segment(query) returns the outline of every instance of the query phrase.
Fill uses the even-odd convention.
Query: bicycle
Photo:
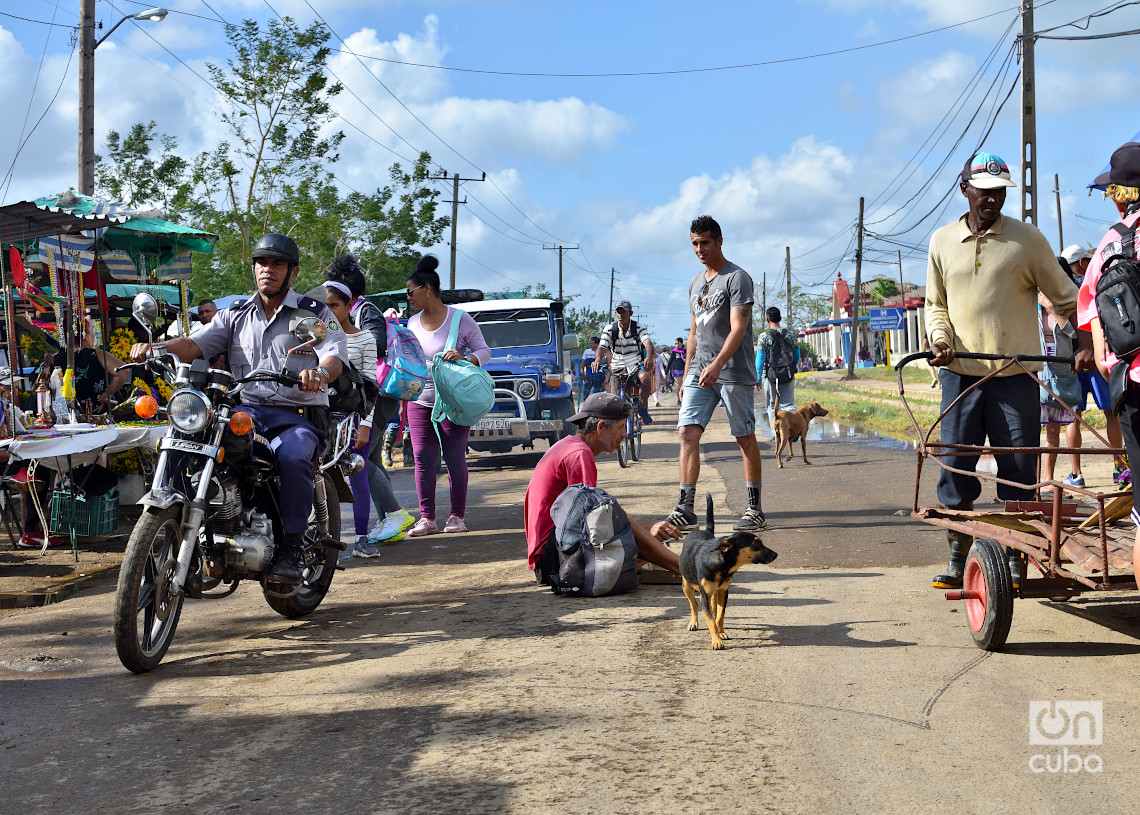
[[[619,447],[617,452],[619,463],[622,468],[627,468],[631,462],[640,460],[642,428],[639,369],[629,373],[615,373],[611,375],[617,381],[617,395],[631,405],[630,415],[627,419],[627,435]]]

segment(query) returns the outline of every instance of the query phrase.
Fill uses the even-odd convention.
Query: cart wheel
[[[990,651],[1000,651],[1005,644],[1011,625],[1013,610],[1013,594],[1012,583],[1004,548],[992,539],[977,539],[972,545],[966,563],[963,578],[963,592],[972,598],[964,600],[967,621],[974,639],[979,648]]]

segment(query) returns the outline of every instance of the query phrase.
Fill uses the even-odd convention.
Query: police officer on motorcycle
[[[345,335],[326,305],[290,289],[299,272],[299,249],[293,238],[272,232],[261,237],[250,254],[257,293],[223,311],[190,338],[174,338],[154,349],[171,353],[184,362],[226,354],[231,373],[238,379],[259,368],[286,369],[301,380],[297,388],[270,382],[248,382],[241,394],[243,409],[251,415],[260,434],[268,438],[280,480],[281,516],[284,540],[268,578],[285,583],[298,583],[302,578],[301,552],[313,500],[313,461],[323,448],[329,427],[327,383],[339,376],[347,356]],[[289,350],[298,344],[291,331],[297,320],[314,315],[328,326],[325,341],[289,355]],[[132,360],[143,361],[151,346],[143,342],[132,347]]]

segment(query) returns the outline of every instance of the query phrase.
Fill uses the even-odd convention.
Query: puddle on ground
[[[838,422],[815,418],[809,425],[807,436],[809,442],[841,441],[847,443],[862,443],[894,450],[917,450],[917,441],[893,438],[863,427],[847,425]],[[773,431],[766,426],[757,430],[769,439],[773,438]]]

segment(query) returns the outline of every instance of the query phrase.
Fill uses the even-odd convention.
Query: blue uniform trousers
[[[990,379],[970,393],[941,423],[941,439],[943,443],[983,445],[987,436],[993,447],[1036,447],[1041,444],[1039,386],[1025,373]],[[938,500],[946,507],[957,508],[976,500],[982,491],[979,479],[942,470],[937,487]],[[995,455],[999,478],[1026,484],[1035,484],[1036,453]],[[939,373],[942,389],[941,407],[943,411],[971,385],[979,381],[980,377],[961,375],[942,367]],[[997,495],[1000,500],[1034,500],[1034,491],[996,484]],[[954,456],[943,458],[946,465],[974,472],[979,456]]]
[[[283,533],[304,533],[308,527],[308,521],[312,508],[314,459],[325,444],[325,434],[312,425],[301,412],[301,408],[259,404],[242,404],[241,409],[251,415],[258,432],[269,440],[280,482],[280,495]]]

